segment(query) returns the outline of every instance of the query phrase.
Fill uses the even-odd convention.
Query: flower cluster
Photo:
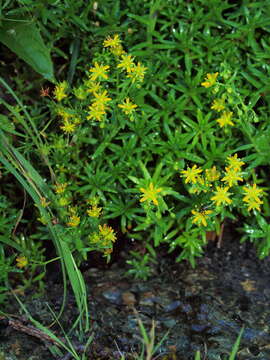
[[[109,96],[108,98],[107,90],[101,90],[103,91],[93,93],[94,97],[93,101],[92,99],[92,103],[88,108],[88,113],[87,120],[92,120],[92,119],[100,122],[103,120],[107,110],[109,110],[109,108],[106,104],[112,100]]]
[[[64,82],[61,82],[57,85],[56,86],[53,93],[54,94],[54,98],[59,102],[61,101],[68,96],[66,92],[68,88],[68,83],[66,81],[62,81]]]
[[[243,189],[245,193],[245,195],[243,199],[244,202],[247,203],[248,209],[248,211],[255,209],[259,211],[260,211],[260,205],[263,203],[260,198],[263,194],[263,190],[258,188],[256,184],[253,184],[253,186],[245,186]]]
[[[122,58],[121,59],[117,65],[117,67],[126,72],[126,76],[131,79],[132,83],[137,82],[137,83],[141,83],[144,79],[145,73],[147,69],[148,68],[144,67],[139,61],[136,65],[134,59],[131,55],[126,54],[122,46],[121,41],[118,34],[116,34],[113,38],[109,37],[105,40],[103,44],[105,48],[107,47],[109,48],[111,53],[112,53],[118,57]]]
[[[201,206],[201,210],[195,209],[191,210],[193,217],[192,222],[198,225],[207,226],[207,219],[216,213],[220,212],[222,208],[228,205],[238,206],[239,202],[246,203],[248,207],[248,211],[257,209],[256,210],[260,211],[260,206],[263,202],[260,198],[263,194],[263,190],[258,188],[256,184],[252,186],[246,186],[240,187],[239,182],[244,182],[242,168],[244,162],[240,159],[239,159],[237,154],[235,154],[226,158],[227,165],[223,174],[214,167],[204,170],[196,165],[193,166],[181,171],[181,177],[185,178],[184,182],[191,185],[189,192],[195,194],[206,194],[203,199],[208,205]],[[231,198],[235,194],[235,201]],[[243,192],[246,193],[244,197],[242,196]]]
[[[116,240],[116,236],[113,229],[109,226],[106,224],[102,225],[99,225],[99,232],[96,232],[90,235],[89,234],[89,238],[90,244],[97,244],[103,248],[103,250],[108,250],[108,249],[112,250],[112,245]]]
[[[123,91],[123,95],[120,89],[131,89],[133,85],[140,87],[145,75],[147,68],[140,63],[136,63],[134,57],[126,52],[123,47],[122,42],[117,33],[114,37],[109,36],[103,41],[104,53],[101,58],[94,59],[93,64],[89,69],[87,74],[88,78],[79,86],[71,90],[70,95],[75,95],[75,108],[73,105],[74,102],[67,92],[68,86],[66,81],[59,83],[54,90],[54,98],[58,103],[62,102],[60,107],[59,103],[56,108],[56,113],[62,118],[61,129],[65,134],[71,134],[75,132],[78,126],[85,120],[99,123],[100,127],[104,127],[104,123],[109,117],[109,113],[113,111],[112,106],[118,106],[126,117],[133,121],[138,107],[128,95],[128,91]],[[110,94],[117,94],[113,96]]]
[[[113,250],[113,244],[116,240],[116,236],[113,229],[109,226],[105,224],[104,225],[100,225],[102,213],[102,207],[99,206],[100,199],[97,197],[93,197],[86,201],[86,204],[69,205],[74,202],[74,196],[69,189],[69,184],[65,180],[64,175],[59,182],[59,179],[54,186],[54,189],[56,197],[57,206],[61,208],[59,213],[61,217],[56,221],[65,223],[67,231],[72,234],[72,239],[74,239],[73,247],[80,246],[76,249],[82,252],[83,259],[87,250],[83,249],[102,251],[108,258]],[[90,243],[91,248],[88,247]]]
[[[66,189],[68,184],[66,183],[57,183],[55,186],[55,191],[57,194],[61,194],[65,192]]]
[[[71,200],[70,192],[68,190],[68,183],[63,181],[59,182],[55,182],[57,183],[54,185],[54,190],[56,195],[56,199],[57,205],[58,206],[62,208],[65,208],[70,204]],[[75,218],[73,217],[74,218],[69,218],[69,222],[74,223]],[[68,214],[70,215],[70,217],[75,215],[73,210],[72,214]]]
[[[69,134],[73,133],[76,129],[77,126],[81,123],[81,119],[80,118],[72,109],[65,107],[58,106],[56,110],[58,117],[59,115],[62,119],[62,123],[60,126],[61,129],[64,133]]]
[[[121,43],[122,43],[121,39],[120,39],[118,34],[115,34],[113,38],[109,36],[104,40],[103,44],[104,48],[109,48],[110,51],[113,55],[120,56],[123,54],[125,54],[125,52]]]
[[[99,199],[95,197],[89,200],[88,199],[88,203],[90,207],[87,211],[88,216],[94,218],[98,218],[100,217],[102,212],[102,208],[98,206],[99,200]]]
[[[67,226],[72,227],[78,227],[80,223],[80,218],[77,213],[77,209],[72,207],[70,208],[69,221],[67,222]]]
[[[232,122],[233,112],[228,109],[226,104],[227,96],[224,92],[222,96],[218,98],[213,100],[211,107],[212,110],[214,110],[219,113],[222,112],[220,115],[216,120],[216,121],[219,125],[222,128],[228,126],[233,126],[235,125],[233,121]],[[216,83],[217,87],[213,90],[213,94],[219,91],[219,87],[220,83],[217,83],[218,72],[212,74],[210,73],[207,74],[204,82],[200,83],[203,87],[208,88],[213,87]]]

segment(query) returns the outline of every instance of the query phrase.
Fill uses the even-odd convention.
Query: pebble
[[[133,293],[126,291],[128,292],[123,292],[122,294],[122,298],[123,304],[128,306],[133,307],[135,305],[136,301],[135,295]]]
[[[102,295],[105,299],[114,304],[121,305],[122,303],[122,299],[121,295],[122,295],[120,290],[116,288],[110,288],[102,293]]]

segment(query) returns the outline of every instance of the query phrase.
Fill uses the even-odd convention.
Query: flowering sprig
[[[21,255],[16,258],[17,267],[21,269],[27,266],[28,264],[28,260],[25,256]]]
[[[187,170],[182,170],[181,172],[185,178],[185,183],[191,183],[195,184],[201,180],[198,179],[200,179],[199,175],[203,170],[201,168],[197,168],[197,166],[196,164],[191,168],[188,167]]]
[[[108,76],[107,71],[111,68],[107,65],[101,65],[96,62],[94,63],[94,67],[92,67],[88,70],[92,73],[89,77],[90,77],[90,80],[94,81],[99,78],[107,80],[108,78]]]
[[[219,73],[217,72],[215,73],[208,73],[205,78],[205,81],[201,83],[201,85],[207,88],[211,87],[216,83],[217,77]]]
[[[114,113],[115,107],[119,107],[122,111],[122,116],[120,112],[116,113],[122,117],[125,116],[132,121],[136,118],[136,113],[138,106],[134,102],[129,93],[134,86],[140,87],[144,79],[147,68],[140,62],[136,63],[134,56],[125,52],[119,35],[115,34],[106,38],[103,43],[104,51],[104,56],[94,60],[87,73],[88,77],[82,84],[68,92],[68,85],[66,81],[58,84],[54,90],[54,97],[57,102],[62,102],[66,106],[57,107],[57,113],[61,118],[60,129],[67,135],[72,135],[83,125],[85,120],[99,123],[101,128],[105,127],[105,122],[109,119],[110,113]],[[74,100],[71,96],[75,96],[75,107]]]
[[[223,93],[221,97],[214,99],[210,108],[218,113],[222,111],[222,113],[216,120],[216,121],[219,125],[222,128],[226,128],[229,126],[234,126],[235,124],[232,120],[233,116],[233,112],[229,110],[227,103],[229,99],[226,98],[228,97],[226,93]],[[215,86],[211,92],[215,94],[220,91],[219,90],[221,85],[224,85],[219,82],[217,84],[217,77],[219,73],[217,72],[212,74],[210,73],[206,75],[206,81],[201,83],[202,87],[208,88]]]
[[[248,209],[248,211],[255,209],[259,211],[260,211],[260,206],[263,202],[262,203],[261,198],[263,195],[263,190],[258,188],[256,184],[251,185],[253,186],[248,185],[248,186],[243,187],[243,192],[244,190],[245,195],[243,199],[244,202],[247,203]]]
[[[54,98],[59,102],[61,101],[68,96],[66,92],[67,92],[68,86],[68,84],[65,80],[57,85],[56,86],[53,93],[54,94]]]
[[[263,203],[261,199],[263,195],[262,189],[257,188],[256,184],[241,187],[238,183],[244,181],[242,166],[246,164],[236,155],[226,157],[226,163],[228,164],[223,171],[223,177],[222,175],[222,171],[218,171],[215,166],[209,169],[204,170],[196,165],[196,164],[180,172],[181,175],[184,179],[185,184],[189,184],[189,192],[198,196],[199,205],[201,209],[196,208],[190,211],[193,214],[192,223],[204,227],[211,227],[208,221],[209,216],[211,215],[214,224],[214,219],[219,214],[223,214],[226,206],[237,207],[244,203],[248,207],[248,211],[253,210],[260,211],[260,205]],[[245,197],[240,196],[244,190]],[[207,206],[207,211],[204,207]]]
[[[140,202],[148,201],[152,201],[157,207],[158,203],[158,192],[159,194],[162,190],[162,188],[158,188],[153,185],[153,182],[150,182],[149,186],[145,188],[140,188],[140,190],[143,194],[141,200],[140,198]]]

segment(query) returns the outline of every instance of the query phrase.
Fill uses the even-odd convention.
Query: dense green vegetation
[[[130,275],[143,279],[151,277],[151,262],[155,262],[161,245],[168,253],[177,251],[176,261],[184,260],[195,266],[197,257],[202,256],[210,232],[221,238],[225,227],[232,222],[238,230],[240,241],[252,241],[261,259],[269,255],[270,245],[269,204],[268,200],[270,133],[269,114],[270,2],[243,0],[238,2],[214,0],[183,1],[177,0],[128,1],[38,0],[1,1],[0,39],[3,56],[0,65],[1,116],[0,142],[1,183],[0,188],[0,238],[1,298],[3,302],[10,286],[37,287],[37,291],[43,291],[47,263],[61,261],[64,283],[69,279],[82,315],[81,326],[89,327],[84,281],[79,269],[83,261],[91,259],[91,251],[98,251],[109,261],[119,238],[139,244],[140,251],[132,251],[128,262]],[[53,257],[44,255],[52,243],[55,250]]]

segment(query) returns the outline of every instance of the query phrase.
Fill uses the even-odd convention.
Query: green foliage
[[[240,331],[238,336],[233,346],[232,350],[228,359],[229,360],[235,360],[237,353],[238,352],[241,340],[244,330],[244,328],[243,327]],[[195,355],[195,360],[201,360],[200,351],[197,351]]]
[[[75,262],[71,252],[61,233],[56,230],[53,226],[52,220],[53,218],[51,208],[45,209],[49,206],[45,198],[53,198],[53,195],[46,183],[25,157],[9,143],[8,137],[0,130],[0,161],[4,166],[18,181],[24,189],[31,197],[39,211],[42,221],[46,223],[47,227],[53,241],[61,262],[64,287],[64,298],[63,305],[65,304],[66,288],[66,271],[69,277],[70,282],[74,292],[78,308],[79,308],[81,313],[79,318],[79,322],[81,329],[84,325],[87,330],[89,326],[88,309],[86,299],[86,294],[85,285],[80,272]],[[19,261],[21,267],[25,267],[25,257]],[[7,244],[12,246],[12,241],[8,241]],[[39,144],[37,139],[35,139],[34,144]],[[33,250],[31,254],[35,254]],[[63,306],[60,312],[63,311]],[[86,317],[81,316],[82,314]]]
[[[44,289],[44,279],[46,271],[46,266],[44,252],[45,250],[39,238],[34,234],[27,240],[22,233],[19,237],[15,237],[14,241],[20,246],[21,250],[20,256],[17,257],[17,265],[23,269],[23,275],[21,281],[22,285],[19,286],[22,288],[29,288],[35,284],[37,296],[38,295],[42,294]],[[22,265],[24,265],[24,260],[26,264],[25,266],[20,266],[20,259],[22,258]]]
[[[240,94],[237,76],[226,62],[221,63],[220,73],[208,74],[206,80],[196,78],[197,88],[205,87],[204,94],[197,94],[194,109],[182,115],[181,122],[176,126],[176,118],[154,110],[151,99],[166,109],[167,103],[151,90],[145,90],[141,85],[146,68],[142,65],[143,72],[137,80],[133,77],[138,66],[131,54],[125,54],[118,34],[103,41],[103,49],[96,53],[86,79],[76,88],[71,89],[65,82],[59,83],[54,91],[55,102],[49,104],[52,113],[65,135],[48,134],[48,142],[63,144],[59,146],[52,145],[48,155],[62,173],[57,170],[56,174],[66,183],[72,176],[75,189],[79,186],[78,195],[85,203],[89,197],[98,196],[104,209],[104,219],[119,218],[122,232],[131,238],[144,241],[146,247],[154,249],[163,243],[169,245],[169,252],[179,248],[183,248],[176,260],[187,260],[195,267],[195,258],[202,255],[208,231],[219,233],[225,218],[234,220],[240,215],[249,216],[252,209],[257,217],[262,203],[263,190],[255,186],[259,182],[253,169],[266,162],[266,141],[261,138],[267,124],[262,121],[258,127],[257,115],[250,104],[246,105],[244,99]],[[135,258],[127,263],[135,268],[133,273],[144,278],[148,270],[148,257],[144,256],[140,261],[134,251]],[[90,159],[81,157],[83,153],[92,154]],[[243,158],[238,158],[238,152],[246,153]],[[73,149],[72,157],[68,154],[70,145]],[[175,99],[175,92],[171,91],[170,99]],[[204,108],[198,108],[197,103],[204,104]],[[124,63],[124,59],[130,59],[128,65]],[[151,78],[148,70],[146,82]],[[133,231],[126,231],[127,224]],[[72,201],[76,203],[76,193]],[[143,271],[137,271],[141,265]],[[245,181],[244,187],[239,184]]]
[[[132,260],[127,260],[127,264],[131,266],[131,268],[125,274],[130,275],[138,279],[146,280],[151,276],[152,270],[150,265],[148,264],[151,262],[155,262],[153,258],[152,260],[150,254],[146,254],[142,255],[141,253],[133,251],[131,251],[130,255],[132,256]]]
[[[0,17],[0,41],[16,54],[18,56],[26,62],[36,71],[46,79],[53,82],[55,81],[53,71],[53,65],[48,48],[44,43],[39,30],[34,20],[24,19],[21,17],[15,17],[12,13],[12,17]],[[3,12],[4,5],[2,9]]]
[[[245,223],[244,224],[243,228],[238,229],[246,235],[243,235],[240,241],[243,242],[247,240],[249,240],[253,243],[255,244],[257,250],[258,258],[263,259],[269,255],[270,251],[270,223],[269,225],[263,216],[257,215],[255,220],[251,219],[249,224]]]
[[[270,44],[264,35],[269,31],[268,5],[264,6],[259,2],[246,1],[240,4],[217,0],[193,2],[170,1],[166,6],[160,1],[126,1],[124,9],[120,1],[88,2],[86,6],[82,1],[63,1],[59,7],[54,2],[30,1],[19,1],[16,8],[7,0],[3,9],[6,16],[30,13],[39,20],[42,33],[52,50],[58,77],[64,80],[38,104],[30,107],[35,121],[26,122],[23,104],[18,107],[2,102],[16,120],[11,122],[5,117],[1,127],[8,134],[20,134],[14,143],[26,157],[34,162],[38,170],[46,179],[52,195],[47,197],[56,220],[55,229],[65,238],[78,264],[93,250],[101,251],[109,260],[113,242],[103,246],[98,240],[99,226],[106,221],[119,224],[116,230],[142,244],[154,257],[160,245],[167,246],[168,252],[179,252],[175,260],[188,260],[194,267],[198,256],[202,256],[207,242],[207,231],[214,231],[219,235],[226,220],[239,221],[246,217],[247,225],[244,240],[249,239],[254,242],[261,258],[269,253],[269,241],[266,226],[270,211],[265,195],[269,187],[267,175],[269,146],[269,77],[268,52]],[[118,67],[122,57],[103,47],[103,40],[109,36],[120,35],[124,50],[147,68],[144,82],[132,82],[131,72]],[[110,99],[97,110],[95,91],[91,90],[92,81],[99,82],[102,89]],[[148,269],[150,257],[145,254],[140,260],[137,255],[129,263],[136,271],[143,262],[143,268]],[[92,78],[95,63],[111,67],[104,72],[110,77]],[[227,160],[235,156],[244,163],[243,169],[234,169]],[[138,106],[127,115],[119,105],[124,105],[127,99]],[[210,87],[202,87],[206,74],[218,76]],[[190,182],[184,175],[195,166],[201,170]],[[93,206],[102,210],[96,218],[87,215],[88,210],[93,210]],[[207,173],[215,169],[220,175],[219,179],[209,180]],[[63,194],[55,194],[55,186],[68,184]],[[217,191],[227,188],[227,200],[219,201],[221,194]],[[226,109],[219,109],[214,106],[216,100],[222,101]],[[247,195],[256,185],[254,196]],[[66,225],[77,219],[77,226]],[[38,229],[38,234],[46,235],[46,231]],[[98,204],[88,204],[97,197]],[[41,156],[43,162],[37,162],[37,156]],[[256,230],[253,234],[248,226]]]
[[[152,266],[160,249],[172,253],[177,261],[187,261],[194,268],[197,258],[203,256],[209,231],[221,237],[224,226],[233,221],[242,235],[241,241],[252,241],[261,260],[270,254],[269,203],[267,195],[269,189],[270,111],[269,62],[269,2],[245,0],[240,2],[213,0],[206,1],[114,0],[95,1],[73,0],[3,0],[0,9],[0,40],[47,80],[54,81],[51,54],[58,82],[54,89],[45,83],[39,98],[39,84],[22,62],[7,51],[3,52],[0,67],[1,74],[12,73],[8,84],[1,77],[0,154],[1,167],[0,204],[0,301],[4,301],[11,285],[28,287],[36,283],[42,291],[46,265],[50,262],[60,260],[66,292],[66,275],[71,284],[80,314],[74,326],[79,322],[82,332],[90,327],[85,284],[78,267],[85,260],[91,260],[91,252],[98,251],[109,261],[117,238],[130,239],[133,245],[127,262],[129,275],[145,280],[152,275]],[[144,345],[140,358],[150,358],[157,349],[154,345],[154,325],[149,335],[139,322]],[[81,358],[67,338],[67,343],[57,342],[76,359]],[[56,256],[46,260],[44,250],[50,240],[56,249]],[[120,66],[124,55],[131,55],[131,67]],[[240,343],[241,331],[229,359],[234,360]],[[121,39],[117,46],[107,46],[108,37]],[[96,79],[97,65],[102,67]],[[36,322],[42,332],[47,330]],[[9,181],[12,175],[18,182]],[[48,330],[47,335],[57,339]],[[201,358],[197,351],[196,360]]]
[[[6,196],[0,194],[0,304],[4,302],[6,299],[7,292],[9,291],[8,284],[9,275],[22,272],[16,265],[16,260],[15,262],[16,254],[13,252],[16,251],[19,255],[22,250],[20,246],[16,244],[16,242],[11,240],[12,231],[14,226],[16,222],[16,211],[12,203],[8,200]]]

